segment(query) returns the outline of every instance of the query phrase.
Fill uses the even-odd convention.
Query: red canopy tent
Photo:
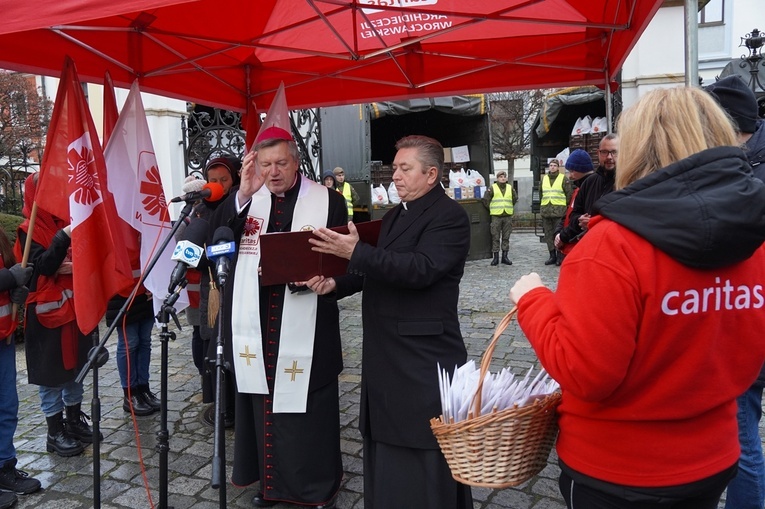
[[[82,80],[101,83],[108,69],[116,86],[128,88],[137,77],[143,91],[243,112],[250,99],[265,110],[280,83],[284,81],[291,109],[482,92],[606,83],[612,79],[663,0],[179,0],[39,0],[32,2],[0,0],[0,68],[54,76],[60,72],[65,54],[73,57]]]

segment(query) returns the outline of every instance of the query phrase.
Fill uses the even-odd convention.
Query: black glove
[[[15,263],[9,270],[11,274],[14,278],[17,286],[24,286],[28,281],[31,277],[33,272],[33,266],[30,264],[23,268],[20,263]]]
[[[20,286],[10,291],[10,296],[11,302],[20,306],[23,306],[26,302],[29,293],[29,289],[25,286]]]

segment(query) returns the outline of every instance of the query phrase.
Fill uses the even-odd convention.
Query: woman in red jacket
[[[751,385],[765,359],[765,347],[760,334],[765,325],[765,184],[753,177],[743,152],[738,148],[731,121],[707,94],[698,89],[684,87],[652,91],[623,113],[619,123],[621,146],[615,191],[598,201],[589,232],[564,262],[555,293],[545,287],[536,273],[523,276],[510,290],[510,300],[518,305],[518,321],[546,370],[560,383],[563,393],[557,449],[561,467],[560,488],[569,508],[715,508],[724,489],[736,472],[739,453],[735,399]],[[585,301],[589,307],[587,313],[580,312]]]
[[[48,426],[46,450],[64,457],[79,455],[84,451],[84,444],[93,443],[93,432],[86,415],[81,409],[84,392],[84,384],[75,378],[87,361],[89,349],[98,341],[97,329],[86,335],[82,334],[76,325],[73,300],[71,233],[68,223],[39,208],[34,225],[28,259],[34,268],[30,281],[25,318],[25,348],[28,382],[39,386],[41,407]],[[22,212],[27,219],[18,226],[14,253],[17,259],[23,259],[22,249],[30,232],[31,217],[37,189],[38,173],[34,173],[25,180],[24,205]]]

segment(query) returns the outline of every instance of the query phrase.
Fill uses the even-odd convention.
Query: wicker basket
[[[467,420],[456,423],[443,423],[443,416],[431,419],[430,425],[449,466],[455,480],[468,485],[493,488],[504,488],[520,485],[541,471],[547,464],[548,457],[558,433],[556,410],[562,396],[556,392],[527,406],[510,408],[475,418],[469,415]],[[489,368],[493,352],[499,337],[510,322],[515,312],[514,308],[499,323],[491,341],[481,360],[480,379],[472,408],[481,408],[481,393],[484,377]]]

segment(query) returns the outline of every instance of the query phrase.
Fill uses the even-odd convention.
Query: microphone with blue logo
[[[209,224],[206,220],[199,218],[195,218],[188,225],[183,233],[182,240],[178,242],[172,255],[171,259],[178,262],[171,275],[170,282],[168,289],[169,294],[175,292],[177,286],[183,282],[186,272],[189,267],[196,268],[199,264],[204,252],[203,246],[205,242],[209,228]]]
[[[229,227],[221,226],[216,229],[214,233],[212,245],[207,246],[206,254],[208,259],[215,262],[216,266],[216,277],[218,285],[221,287],[225,286],[229,273],[230,263],[236,250],[233,231]]]

